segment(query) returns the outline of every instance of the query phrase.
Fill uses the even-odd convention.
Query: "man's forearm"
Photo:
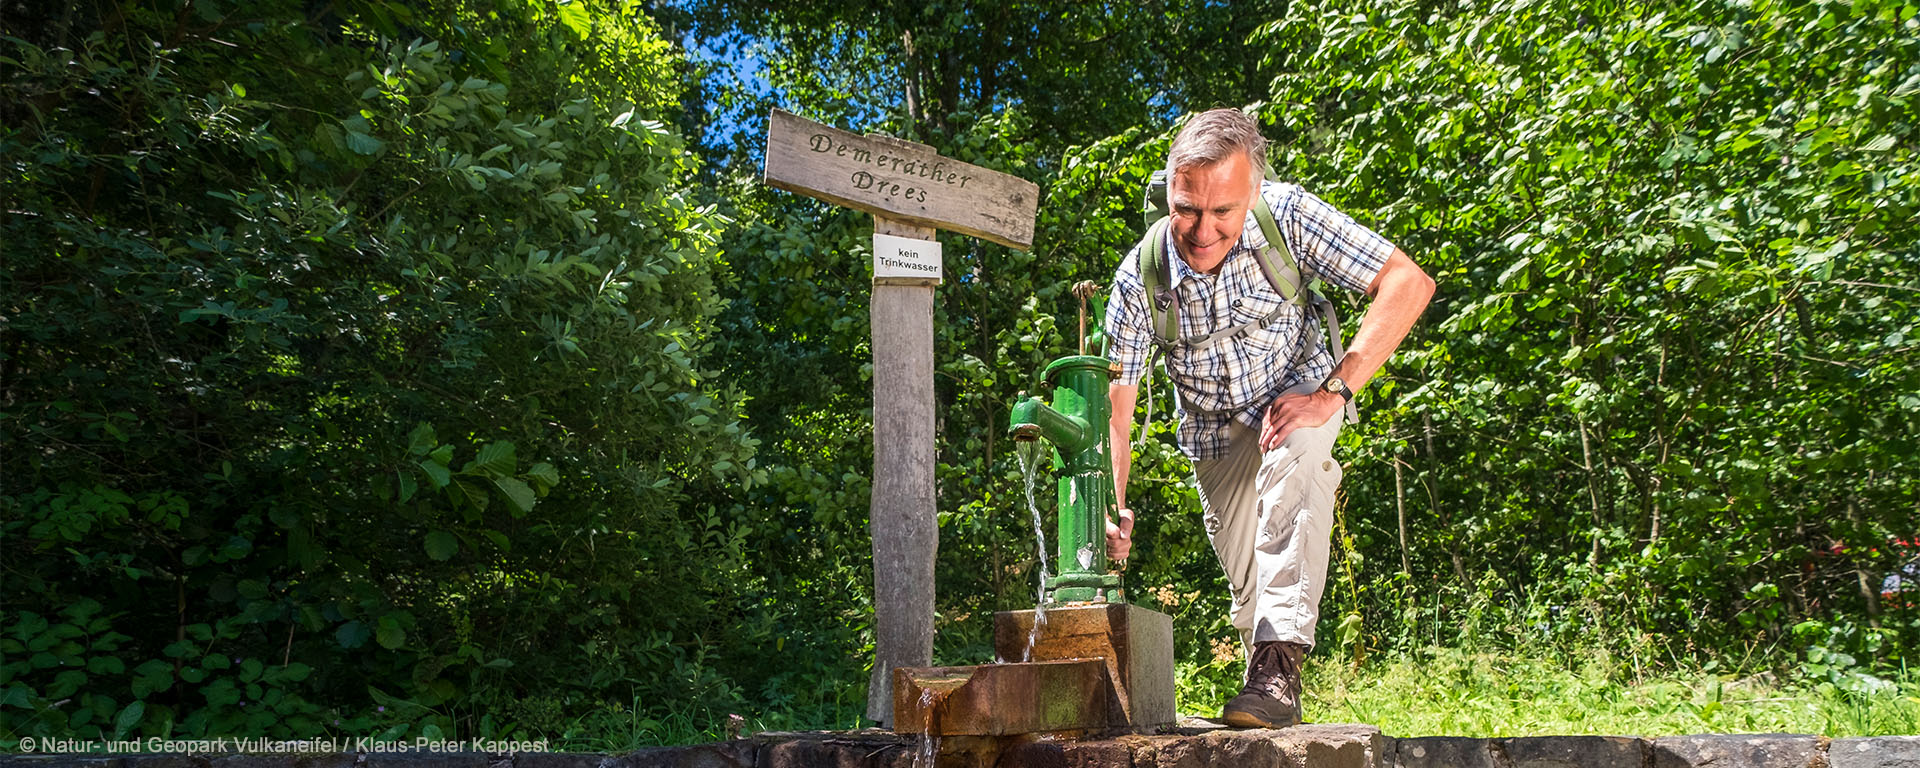
[[[1351,390],[1358,391],[1369,381],[1392,355],[1428,303],[1435,287],[1434,281],[1402,251],[1395,249],[1369,289],[1372,300],[1342,360],[1338,361],[1332,375],[1341,378]]]
[[[1138,386],[1113,383],[1108,387],[1111,412],[1109,423],[1111,457],[1116,507],[1120,509],[1127,509],[1126,498],[1127,481],[1130,473],[1131,453],[1130,441],[1133,415],[1137,401]]]

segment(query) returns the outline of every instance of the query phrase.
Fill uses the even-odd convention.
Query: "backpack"
[[[1178,302],[1172,286],[1172,267],[1166,245],[1169,213],[1167,170],[1154,170],[1146,188],[1143,208],[1147,232],[1138,246],[1139,268],[1151,315],[1151,337],[1154,349],[1146,363],[1150,387],[1152,363],[1161,355],[1183,347],[1190,350],[1205,349],[1223,341],[1240,337],[1277,319],[1289,303],[1320,313],[1330,336],[1332,356],[1337,363],[1344,355],[1340,325],[1332,304],[1309,285],[1302,285],[1300,269],[1278,228],[1266,197],[1256,190],[1253,213],[1269,246],[1257,252],[1258,264],[1270,287],[1285,300],[1267,316],[1208,334],[1189,337],[1179,337]],[[1350,400],[1345,407],[1348,423],[1357,423],[1357,411]],[[1152,422],[1151,395],[1149,390],[1147,422]]]

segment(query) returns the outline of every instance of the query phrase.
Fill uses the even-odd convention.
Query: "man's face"
[[[1246,217],[1253,203],[1254,185],[1250,163],[1244,154],[1235,153],[1227,159],[1207,166],[1190,166],[1177,169],[1169,186],[1170,219],[1176,249],[1191,268],[1202,273],[1215,273],[1240,237]]]

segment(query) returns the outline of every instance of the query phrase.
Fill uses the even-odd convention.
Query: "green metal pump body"
[[[1103,357],[1080,355],[1057,359],[1044,368],[1043,379],[1054,399],[1050,405],[1039,397],[1024,397],[1013,405],[1009,431],[1016,441],[1046,440],[1053,448],[1053,466],[1058,476],[1058,574],[1047,581],[1047,603],[1098,601],[1124,603],[1119,575],[1109,572],[1104,529],[1115,505],[1108,424],[1111,407],[1107,389],[1117,370],[1114,363]]]

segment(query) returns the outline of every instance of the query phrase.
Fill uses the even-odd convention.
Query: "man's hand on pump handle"
[[[1117,511],[1118,522],[1111,519],[1106,521],[1106,531],[1108,558],[1119,567],[1124,567],[1124,562],[1130,553],[1132,532],[1134,524],[1133,512],[1129,509],[1123,508]]]

